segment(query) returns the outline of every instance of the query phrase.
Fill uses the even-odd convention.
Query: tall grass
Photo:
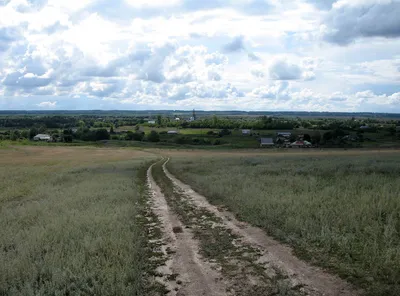
[[[9,164],[0,166],[0,295],[143,295],[145,290],[146,254],[145,230],[137,218],[142,213],[141,196],[143,189],[137,181],[139,170],[146,160],[128,158],[124,161],[107,162],[103,157],[99,158],[98,165],[88,152],[87,157],[91,162],[72,163],[63,162],[60,155],[51,159],[29,163],[29,156],[26,157],[26,164]],[[91,150],[76,150],[75,154],[86,153]]]
[[[169,166],[172,172],[209,198],[212,203],[225,205],[242,219],[263,228],[270,234],[294,246],[297,254],[317,264],[324,266],[364,288],[371,295],[400,295],[400,154],[356,156],[285,156],[225,158],[208,157],[194,160],[184,159],[173,159]]]

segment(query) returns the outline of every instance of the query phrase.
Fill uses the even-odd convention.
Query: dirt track
[[[170,291],[169,295],[288,295],[321,295],[332,296],[343,295],[347,296],[360,294],[346,282],[300,260],[293,255],[291,249],[269,237],[262,230],[239,221],[230,213],[209,204],[206,198],[197,193],[173,176],[166,168],[167,161],[163,161],[163,165],[158,164],[157,177],[158,186],[152,174],[152,166],[148,171],[148,180],[153,196],[153,212],[161,218],[166,247],[172,254],[166,266],[160,271],[164,274],[164,278],[171,278],[170,274],[178,274],[175,280],[164,280]],[[173,229],[181,229],[182,233],[174,233]]]
[[[192,237],[192,235],[188,229],[179,233],[174,233],[174,229],[183,230],[184,226],[175,214],[170,210],[162,193],[151,174],[153,165],[147,171],[149,186],[152,192],[152,197],[153,211],[160,218],[163,231],[165,253],[172,254],[167,262],[167,265],[159,270],[164,276],[163,282],[170,291],[169,295],[191,295],[195,296],[199,295],[225,295],[224,291],[224,287],[219,281],[220,275],[199,257],[197,243]]]

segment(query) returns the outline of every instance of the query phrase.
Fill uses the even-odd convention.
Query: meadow
[[[205,195],[213,204],[225,206],[240,219],[262,228],[269,234],[294,247],[295,254],[308,261],[328,269],[364,289],[368,295],[400,295],[400,154],[396,152],[379,152],[347,153],[344,151],[336,153],[273,153],[262,155],[217,155],[192,157],[175,154],[168,166],[170,171],[197,191]]]
[[[152,154],[133,150],[54,147],[20,147],[4,147],[0,149],[0,226],[0,295],[144,295],[149,286],[144,275],[149,273],[148,250],[145,226],[141,218],[145,210],[144,193],[145,175],[144,166],[156,158]]]

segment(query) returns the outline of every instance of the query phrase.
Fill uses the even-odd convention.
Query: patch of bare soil
[[[252,226],[246,223],[238,221],[233,214],[210,204],[205,197],[197,193],[189,186],[180,181],[169,172],[166,167],[167,160],[163,165],[163,170],[167,177],[171,180],[175,187],[183,193],[188,201],[195,204],[196,207],[204,209],[219,218],[223,225],[239,238],[240,243],[248,244],[259,251],[260,255],[257,262],[264,265],[264,272],[268,275],[279,273],[285,278],[291,287],[302,287],[298,290],[303,295],[349,296],[352,295],[359,295],[362,293],[356,290],[347,282],[316,267],[310,265],[294,256],[290,247],[283,245],[269,236],[261,229]],[[287,294],[279,292],[273,295],[294,295],[293,293]],[[250,270],[243,270],[244,274]],[[265,294],[255,294],[259,296]],[[237,265],[240,266],[240,261]],[[264,295],[270,295],[269,293]]]
[[[166,264],[159,268],[158,272],[161,276],[158,278],[159,282],[165,285],[169,291],[168,295],[184,296],[219,295],[227,295],[221,276],[216,270],[212,268],[211,264],[204,261],[199,255],[199,249],[197,241],[193,239],[193,235],[189,229],[185,228],[176,215],[170,209],[163,194],[152,176],[152,170],[154,165],[149,168],[147,173],[148,183],[152,196],[151,203],[153,212],[160,218],[164,244],[162,248],[164,253],[168,258]]]

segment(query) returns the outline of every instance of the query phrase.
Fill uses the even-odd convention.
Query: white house
[[[168,131],[167,134],[178,134],[178,132],[174,130],[170,130],[172,131]]]
[[[250,135],[251,134],[251,130],[247,129],[242,129],[242,135]]]
[[[157,122],[154,120],[150,120],[149,119],[148,124],[154,124]]]
[[[36,141],[46,141],[48,142],[52,141],[52,137],[50,135],[46,134],[39,134],[35,136],[34,136],[33,140]]]

